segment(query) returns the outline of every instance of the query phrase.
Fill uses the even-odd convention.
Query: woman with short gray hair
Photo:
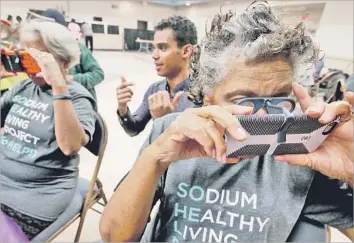
[[[80,51],[76,41],[71,34],[65,27],[53,22],[30,22],[20,27],[20,39],[21,47],[26,49],[39,65],[41,72],[34,75],[29,75],[29,79],[18,84],[1,97],[1,123],[4,133],[1,137],[0,156],[0,165],[1,169],[0,182],[1,187],[0,196],[1,210],[13,219],[31,239],[52,223],[67,208],[73,197],[78,181],[79,150],[91,141],[95,126],[95,101],[86,89],[76,82],[65,80],[68,68],[79,62]]]

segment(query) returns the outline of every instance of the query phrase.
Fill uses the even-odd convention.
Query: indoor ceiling
[[[184,6],[200,4],[214,2],[218,0],[137,0],[135,1],[146,2],[151,3],[164,5],[176,7],[179,6]]]

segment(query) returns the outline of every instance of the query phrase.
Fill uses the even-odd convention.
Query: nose
[[[157,60],[159,57],[158,50],[156,49],[154,49],[152,54],[152,58],[155,60]]]

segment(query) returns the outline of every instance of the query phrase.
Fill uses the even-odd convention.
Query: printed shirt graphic
[[[36,86],[32,81],[26,80],[7,92],[1,99],[1,123],[3,130],[0,147],[0,166],[1,170],[0,179],[0,202],[22,213],[45,220],[53,220],[63,211],[71,200],[77,183],[79,155],[65,156],[60,149],[55,137],[52,91],[49,86],[43,87]],[[72,102],[77,116],[83,127],[90,137],[93,136],[95,120],[94,112],[95,102],[86,89],[76,82],[71,82],[68,86],[70,92],[73,97]]]
[[[161,179],[154,199],[160,199],[161,203],[157,216],[149,223],[141,241],[165,242],[285,242],[303,210],[315,173],[309,168],[290,166],[286,163],[275,161],[269,156],[261,157],[242,161],[236,164],[222,165],[213,159],[203,158],[192,159],[174,162],[169,168],[166,174]],[[316,217],[319,211],[324,217],[317,221],[330,224],[332,219],[336,220],[336,225],[347,226],[352,226],[353,217],[350,213],[350,207],[352,200],[352,195],[343,200],[338,192],[337,202],[346,203],[346,207],[337,206],[348,213],[342,213],[335,209],[336,202],[316,201],[308,212],[314,221],[320,218]],[[145,146],[149,144],[160,135],[178,114],[174,114],[155,121],[154,128]]]

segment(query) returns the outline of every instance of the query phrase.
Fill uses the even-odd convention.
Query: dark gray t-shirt
[[[38,87],[30,79],[20,83],[1,97],[1,126],[5,130],[0,140],[0,202],[24,214],[41,219],[50,221],[54,220],[63,212],[70,202],[74,193],[77,183],[78,175],[79,155],[67,156],[61,151],[55,138],[54,115],[52,91],[49,86]],[[95,101],[85,88],[76,82],[71,82],[67,85],[72,96],[72,102],[76,115],[87,134],[92,138],[95,126]]]
[[[236,164],[223,165],[210,158],[199,158],[173,162],[167,172],[161,179],[156,192],[154,203],[158,200],[162,201],[157,216],[149,223],[141,241],[167,242],[285,242],[300,217],[306,217],[311,220],[324,224],[345,228],[353,226],[352,194],[347,194],[338,187],[337,181],[329,179],[308,168],[291,166],[283,162],[276,161],[270,156],[262,156],[252,159],[243,160]],[[160,135],[175,118],[179,114],[172,114],[155,121],[152,132],[144,147],[148,145]]]

